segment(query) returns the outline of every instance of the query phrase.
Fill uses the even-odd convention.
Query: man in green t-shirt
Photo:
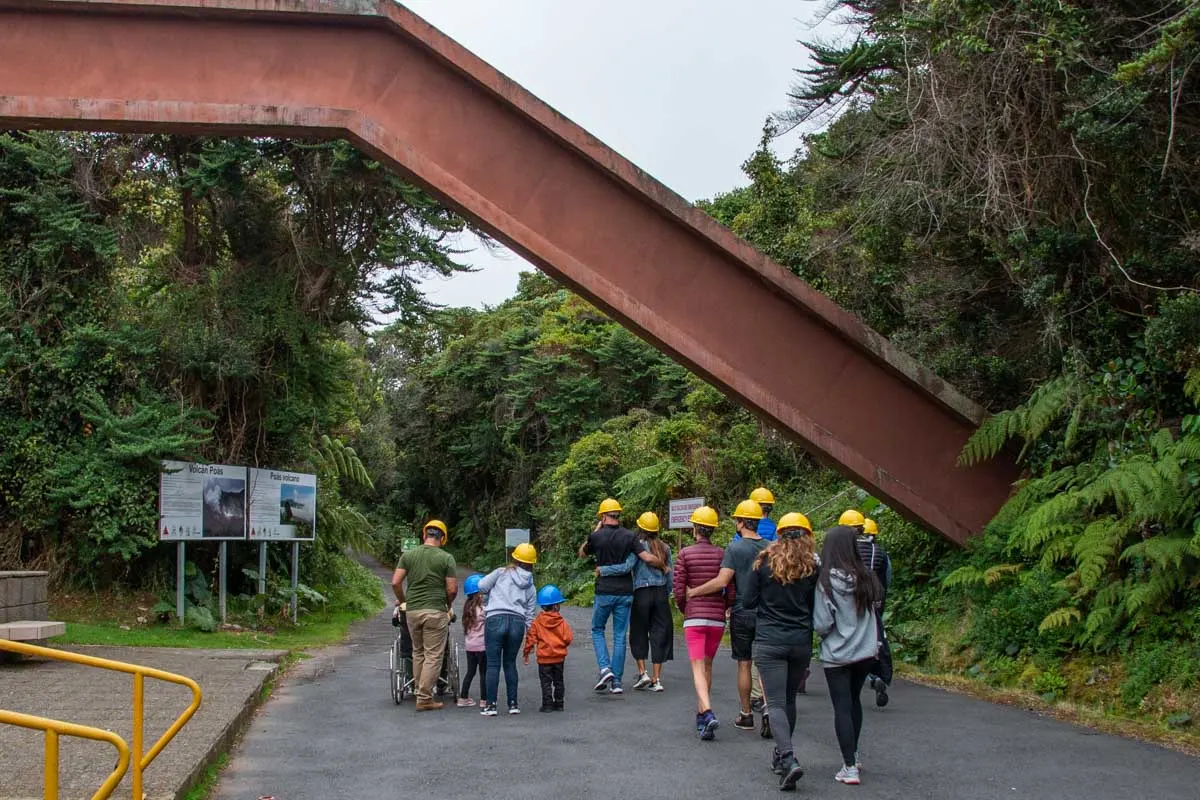
[[[433,693],[443,660],[450,618],[448,613],[458,592],[455,559],[441,548],[447,536],[447,526],[441,520],[431,520],[423,529],[423,546],[403,553],[392,580],[397,608],[406,602],[405,580],[407,579],[407,594],[406,615],[413,646],[414,675],[416,680],[417,711],[442,709],[443,704],[435,700]]]

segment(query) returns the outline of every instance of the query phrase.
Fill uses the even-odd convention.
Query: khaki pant
[[[413,648],[414,674],[416,682],[416,699],[419,704],[434,702],[433,692],[440,672],[447,640],[449,617],[447,612],[428,609],[407,611],[407,617]]]

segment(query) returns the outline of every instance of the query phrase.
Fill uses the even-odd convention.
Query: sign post
[[[291,567],[291,612],[293,624],[297,623],[298,619],[298,582],[299,560],[299,540],[292,540]]]
[[[668,529],[680,531],[677,535],[677,548],[682,550],[682,529],[691,528],[690,515],[705,504],[705,498],[701,497],[675,499],[669,501],[668,522]]]
[[[218,584],[219,612],[221,623],[225,624],[227,620],[227,548],[228,542],[222,541],[219,545]]]
[[[185,594],[184,590],[185,574],[185,542],[181,540],[177,544],[177,553],[176,576],[177,589],[176,594],[176,607],[177,617],[180,625],[184,625],[185,607]]]

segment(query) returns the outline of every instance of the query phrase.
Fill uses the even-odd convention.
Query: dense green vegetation
[[[342,554],[344,546],[368,542],[373,532],[357,506],[372,482],[346,444],[380,413],[381,394],[358,334],[375,310],[407,319],[429,311],[415,284],[422,272],[458,270],[444,237],[463,228],[463,222],[343,143],[314,145],[270,140],[211,141],[184,138],[11,134],[0,139],[0,564],[50,568],[66,584],[168,586],[170,554],[156,544],[158,460],[166,457],[317,471],[319,543],[302,548],[306,599],[367,611],[377,607],[380,592],[372,575]],[[196,545],[189,580],[190,622],[211,629],[213,546]],[[244,601],[276,612],[284,600],[285,551],[278,547],[266,596]],[[252,594],[250,548],[233,548],[234,592]]]
[[[342,143],[21,134],[0,139],[0,562],[50,566],[69,583],[167,585],[165,555],[153,542],[156,460],[169,456],[320,470],[320,544],[304,549],[308,602],[370,609],[375,583],[342,552],[350,544],[391,558],[419,520],[436,513],[452,526],[451,547],[478,567],[501,559],[503,527],[533,527],[544,574],[584,601],[590,581],[574,553],[601,496],[617,494],[630,510],[663,509],[668,498],[701,494],[726,511],[759,483],[824,525],[845,505],[874,505],[749,414],[571,294],[537,275],[524,275],[515,296],[488,311],[431,308],[415,282],[424,271],[458,271],[452,237],[465,223]],[[899,658],[915,665],[1184,723],[1200,709],[1200,215],[1200,3],[1030,0],[1005,3],[840,0],[851,33],[842,44],[810,44],[814,60],[744,166],[748,183],[700,206],[996,414],[963,453],[964,465],[1011,452],[1027,472],[1012,500],[972,546],[960,551],[883,508],[875,509],[897,568],[889,615]],[[201,628],[211,595],[204,550],[188,584]],[[783,159],[771,148],[778,131],[798,124],[807,132],[798,151]],[[244,602],[277,608],[285,597],[276,583],[266,597]]]

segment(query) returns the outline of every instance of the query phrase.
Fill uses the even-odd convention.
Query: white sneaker
[[[618,695],[623,694],[623,689],[620,683],[619,683],[614,680],[610,682],[609,691],[612,694]]]
[[[647,673],[641,672],[637,677],[633,686],[634,690],[643,690],[650,686],[653,682],[653,681]]]
[[[493,704],[489,704],[484,707],[480,714],[486,717],[494,717],[498,715],[497,707]]]
[[[648,691],[655,692],[663,692],[665,688],[660,680],[651,683],[648,688]]]
[[[508,715],[517,715],[521,713],[519,707],[515,704],[509,706],[508,711]]]
[[[847,785],[860,785],[859,768],[856,766],[852,767],[848,766],[843,766],[835,776],[835,780]]]
[[[614,674],[610,668],[605,668],[600,672],[598,681],[593,689],[597,692],[603,692],[611,681],[615,678]]]

